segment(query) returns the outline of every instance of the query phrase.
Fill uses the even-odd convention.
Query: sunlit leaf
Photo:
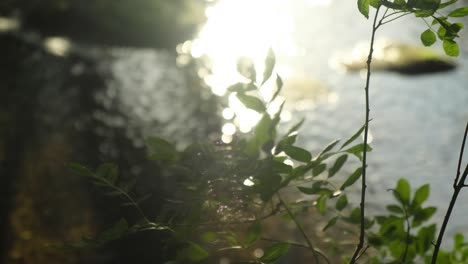
[[[379,4],[380,0],[371,0],[369,1],[370,5],[371,6],[375,8],[377,8]]]
[[[265,59],[265,67],[263,75],[262,85],[269,79],[272,74],[275,64],[276,60],[275,55],[271,47],[268,51],[268,53]]]
[[[458,56],[460,51],[459,52],[459,47],[457,43],[455,41],[446,39],[444,40],[443,41],[443,48],[446,54],[450,56],[454,57]]]
[[[282,242],[281,243],[277,243],[269,247],[264,250],[264,255],[259,259],[263,262],[267,262],[267,263],[276,261],[277,260],[283,256],[286,255],[289,250],[290,246],[290,244]]]
[[[254,96],[247,95],[243,93],[237,93],[237,98],[241,101],[244,106],[250,109],[257,111],[257,112],[262,113],[266,111],[266,107],[264,103],[258,98]]]
[[[421,35],[420,38],[422,42],[425,46],[430,46],[436,42],[436,36],[434,32],[430,29],[426,29]]]
[[[250,80],[252,81],[250,82],[255,82],[256,80],[256,72],[254,63],[252,59],[248,57],[239,57],[237,61],[237,70],[241,75]]]
[[[346,195],[343,195],[339,197],[335,205],[335,208],[340,211],[344,209],[347,205],[348,204],[348,200]]]
[[[362,167],[359,167],[352,173],[342,185],[340,188],[340,190],[343,190],[348,187],[352,185],[361,177],[362,171]]]
[[[283,151],[290,157],[296,160],[303,162],[309,162],[312,158],[311,154],[308,151],[298,147],[288,145],[283,147]]]
[[[319,153],[318,157],[321,157],[332,149],[333,149],[333,148],[339,141],[340,140],[335,140],[331,142]]]
[[[369,12],[370,0],[358,0],[357,5],[358,3],[358,8],[361,14],[365,16],[367,19],[369,16]]]
[[[302,119],[290,128],[286,134],[286,135],[290,135],[292,133],[297,132],[300,127],[301,127],[305,120],[303,117]]]
[[[360,143],[360,144],[354,146],[343,151],[354,155],[361,160],[362,160],[362,154],[364,150],[364,143]],[[371,152],[372,150],[372,148],[368,145],[367,144],[366,151],[367,152]]]
[[[276,90],[271,99],[270,102],[274,101],[281,91],[283,86],[283,81],[279,75],[277,73],[276,80]]]
[[[347,160],[348,156],[349,155],[345,154],[337,158],[335,162],[331,168],[330,168],[328,172],[328,176],[329,178],[332,177],[340,170]]]
[[[463,8],[459,8],[452,11],[447,15],[450,17],[463,17],[468,15],[468,7],[461,7]]]
[[[237,83],[235,84],[230,86],[226,89],[230,92],[234,92],[243,93],[249,91],[256,90],[258,89],[256,85],[252,83]]]
[[[360,136],[363,131],[364,131],[365,125],[363,125],[360,129],[347,140],[346,141],[340,148],[340,150],[342,149],[351,143]]]

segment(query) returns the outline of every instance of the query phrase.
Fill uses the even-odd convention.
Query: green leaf
[[[156,137],[151,137],[147,140],[147,144],[149,151],[149,158],[152,160],[176,160],[178,155],[176,150],[174,146],[170,143],[164,139]]]
[[[422,255],[428,251],[430,249],[431,249],[434,238],[435,238],[436,226],[437,225],[433,224],[426,227],[423,227],[418,231],[417,236],[416,243],[417,251]]]
[[[314,177],[319,175],[324,171],[326,170],[326,165],[327,164],[324,163],[320,164],[313,168],[312,173]]]
[[[444,40],[443,41],[443,48],[446,54],[450,56],[455,57],[459,55],[459,48],[458,44],[454,41],[452,40],[446,39]]]
[[[370,5],[371,6],[375,8],[377,8],[379,4],[380,0],[371,0],[369,1]]]
[[[361,220],[361,212],[360,208],[354,208],[351,213],[347,220],[348,221],[355,224],[359,224]]]
[[[364,143],[360,143],[360,144],[354,146],[343,151],[354,155],[360,160],[362,160],[362,154],[364,150]],[[372,148],[368,145],[367,144],[366,152],[371,152],[372,150]]]
[[[414,213],[414,217],[412,222],[412,226],[415,227],[419,226],[420,225],[424,222],[428,220],[433,216],[437,209],[434,207],[430,207],[432,206],[417,210]]]
[[[298,186],[298,190],[305,194],[311,195],[318,194],[331,194],[332,192],[332,191],[326,188],[323,188],[322,186],[327,184],[327,182],[325,181],[318,181],[313,184],[311,188],[300,186]]]
[[[340,170],[347,160],[348,156],[349,155],[345,154],[337,158],[335,162],[331,168],[329,169],[328,173],[328,177],[330,178],[332,177]]]
[[[367,19],[369,16],[369,12],[370,0],[358,0],[357,5],[358,3],[358,8],[361,14],[365,16]]]
[[[461,250],[463,248],[464,244],[464,238],[463,234],[459,233],[457,233],[454,237],[454,248],[457,250]]]
[[[101,178],[105,179],[110,183],[114,186],[116,182],[118,177],[118,170],[116,165],[111,163],[104,163],[99,166],[96,172],[96,175]]]
[[[326,213],[327,205],[326,206],[327,198],[328,198],[327,195],[322,195],[318,198],[317,202],[316,207],[321,215],[324,215]]]
[[[262,85],[269,79],[272,74],[275,64],[276,60],[275,55],[271,47],[268,51],[267,57],[265,59],[265,67],[263,75]]]
[[[360,177],[362,173],[362,167],[359,167],[352,173],[342,185],[340,188],[340,190],[343,190],[348,187],[355,183]]]
[[[333,149],[333,148],[339,141],[340,140],[335,140],[331,142],[320,152],[318,156],[319,158],[321,157],[332,149]]]
[[[424,46],[430,46],[436,42],[436,36],[434,32],[430,29],[426,29],[421,35],[420,38]]]
[[[251,83],[237,83],[235,84],[230,86],[226,89],[230,92],[234,92],[243,93],[248,91],[257,90],[258,88],[255,84]]]
[[[450,17],[463,17],[468,15],[468,7],[461,7],[463,8],[459,8],[452,11],[447,15]]]
[[[411,190],[409,182],[406,179],[402,178],[397,182],[397,185],[395,191],[393,193],[396,199],[403,203],[405,205],[409,205],[410,199],[410,195]]]
[[[433,15],[435,11],[436,10],[418,10],[414,12],[415,16],[418,17],[428,17]]]
[[[417,189],[417,190],[415,193],[413,200],[412,205],[416,207],[422,205],[423,202],[426,201],[429,196],[430,192],[430,188],[429,184],[426,184]]]
[[[129,227],[127,221],[124,219],[120,219],[119,221],[114,224],[111,228],[105,231],[98,235],[98,239],[101,244],[104,243],[121,238],[122,237],[127,233]]]
[[[290,244],[282,242],[281,243],[277,243],[266,249],[265,248],[264,255],[259,259],[263,262],[273,262],[277,260],[283,256],[286,255],[289,250],[290,246]]]
[[[209,253],[199,245],[193,242],[189,241],[187,247],[182,250],[183,258],[185,258],[191,261],[197,262],[202,260],[208,257]]]
[[[396,205],[389,205],[385,208],[387,208],[387,210],[393,213],[400,214],[404,214],[404,212],[402,208],[400,206]]]
[[[237,98],[241,101],[244,106],[248,108],[256,111],[260,113],[262,113],[266,111],[266,107],[264,103],[258,98],[253,96],[247,95],[243,93],[237,93]]]
[[[207,243],[214,243],[218,238],[218,237],[217,233],[210,231],[206,231],[208,232],[204,232],[201,237],[202,241],[203,241]]]
[[[308,162],[312,159],[312,155],[308,151],[298,147],[294,146],[284,146],[283,151],[290,157],[296,160],[303,162]]]
[[[297,132],[300,127],[301,127],[305,120],[303,117],[301,120],[290,128],[286,134],[286,136],[288,136],[293,133]]]
[[[283,82],[280,76],[277,73],[276,78],[276,90],[271,99],[270,98],[270,103],[274,101],[277,97],[281,91],[283,86]],[[284,102],[283,103],[284,105]]]
[[[450,0],[450,1],[442,3],[439,5],[439,9],[442,9],[453,4],[454,3],[458,1],[459,0]]]
[[[421,10],[425,10],[436,11],[438,8],[440,4],[440,0],[411,0],[413,1],[408,1],[408,6],[411,7]]]
[[[333,227],[337,222],[339,218],[340,217],[336,216],[334,217],[328,221],[328,222],[324,228],[323,227],[322,231],[325,231],[331,227]]]
[[[343,195],[339,197],[335,205],[335,208],[339,211],[343,210],[347,205],[348,204],[348,200],[346,195]]]
[[[256,241],[260,238],[262,229],[261,224],[260,222],[256,222],[250,226],[247,231],[246,242],[246,246],[249,247]]]
[[[250,82],[255,82],[256,80],[256,72],[254,63],[252,59],[248,57],[239,57],[237,61],[237,70],[239,74],[252,81]]]
[[[364,130],[365,129],[365,125],[363,125],[360,129],[345,142],[340,148],[340,150],[342,149],[351,143],[358,137],[359,137]]]
[[[84,166],[80,165],[82,164],[74,163],[69,163],[67,167],[76,174],[85,176],[89,176],[93,175],[93,172]]]

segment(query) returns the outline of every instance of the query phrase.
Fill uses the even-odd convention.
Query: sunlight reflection
[[[67,56],[70,51],[71,47],[71,43],[69,39],[61,37],[47,37],[46,39],[45,37],[43,44],[46,50],[52,54],[56,56]]]

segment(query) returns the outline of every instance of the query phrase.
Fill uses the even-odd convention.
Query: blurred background
[[[221,140],[228,144],[236,134],[248,133],[258,120],[256,113],[243,108],[235,98],[225,96],[227,87],[240,79],[235,66],[239,58],[250,58],[260,66],[269,48],[273,48],[277,58],[277,72],[284,78],[285,88],[281,95],[287,102],[282,118],[284,124],[305,117],[306,121],[300,132],[300,144],[315,153],[330,140],[348,137],[362,125],[364,117],[363,66],[371,25],[357,10],[355,1],[321,0],[284,1],[280,0],[144,0],[138,1],[2,0],[0,7],[0,263],[130,263],[138,254],[140,263],[162,263],[168,256],[153,248],[162,247],[161,238],[143,233],[112,244],[95,252],[62,252],[43,245],[56,241],[75,240],[104,228],[127,213],[112,205],[85,181],[72,175],[65,167],[66,162],[74,161],[93,167],[105,161],[116,162],[125,177],[137,177],[142,183],[138,188],[156,193],[145,206],[150,214],[157,215],[164,194],[172,191],[166,188],[158,166],[145,160],[144,138],[153,135],[171,139],[181,148],[196,140]],[[369,207],[372,214],[380,213],[382,203],[392,199],[387,189],[393,187],[398,178],[405,177],[415,186],[430,183],[432,187],[430,203],[444,207],[449,199],[463,130],[468,118],[468,34],[464,30],[460,35],[460,56],[456,59],[447,58],[438,44],[429,50],[421,48],[419,34],[427,28],[425,21],[405,17],[379,30],[375,61],[376,70],[371,80],[371,144],[375,150],[369,155]],[[467,211],[462,208],[468,194],[462,194],[448,230],[448,236],[460,231],[468,235]],[[440,220],[444,210],[439,210],[435,220]]]

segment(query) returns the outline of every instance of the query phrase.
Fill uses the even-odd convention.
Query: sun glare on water
[[[263,71],[263,62],[269,48],[273,49],[277,58],[276,68],[282,77],[286,77],[292,70],[281,64],[281,57],[291,57],[296,55],[298,51],[294,41],[293,35],[295,27],[291,1],[279,0],[221,0],[206,10],[207,21],[196,39],[189,43],[191,56],[195,58],[205,57],[209,59],[211,67],[211,72],[202,77],[211,88],[213,93],[220,96],[224,95],[228,86],[238,82],[247,81],[236,71],[237,60],[241,57],[251,58],[255,64],[258,77]],[[236,117],[232,120],[231,114],[224,116],[228,123],[223,127],[224,134],[223,139],[226,143],[230,141],[233,131],[237,130],[243,133],[248,133],[261,117],[257,112],[246,108],[239,102],[235,96],[229,96],[229,106],[224,113],[234,113]],[[273,81],[260,90],[261,95],[268,99],[273,87]],[[323,4],[329,0],[308,0],[307,3]],[[234,123],[237,129],[232,128]],[[279,106],[273,104],[272,108]]]

